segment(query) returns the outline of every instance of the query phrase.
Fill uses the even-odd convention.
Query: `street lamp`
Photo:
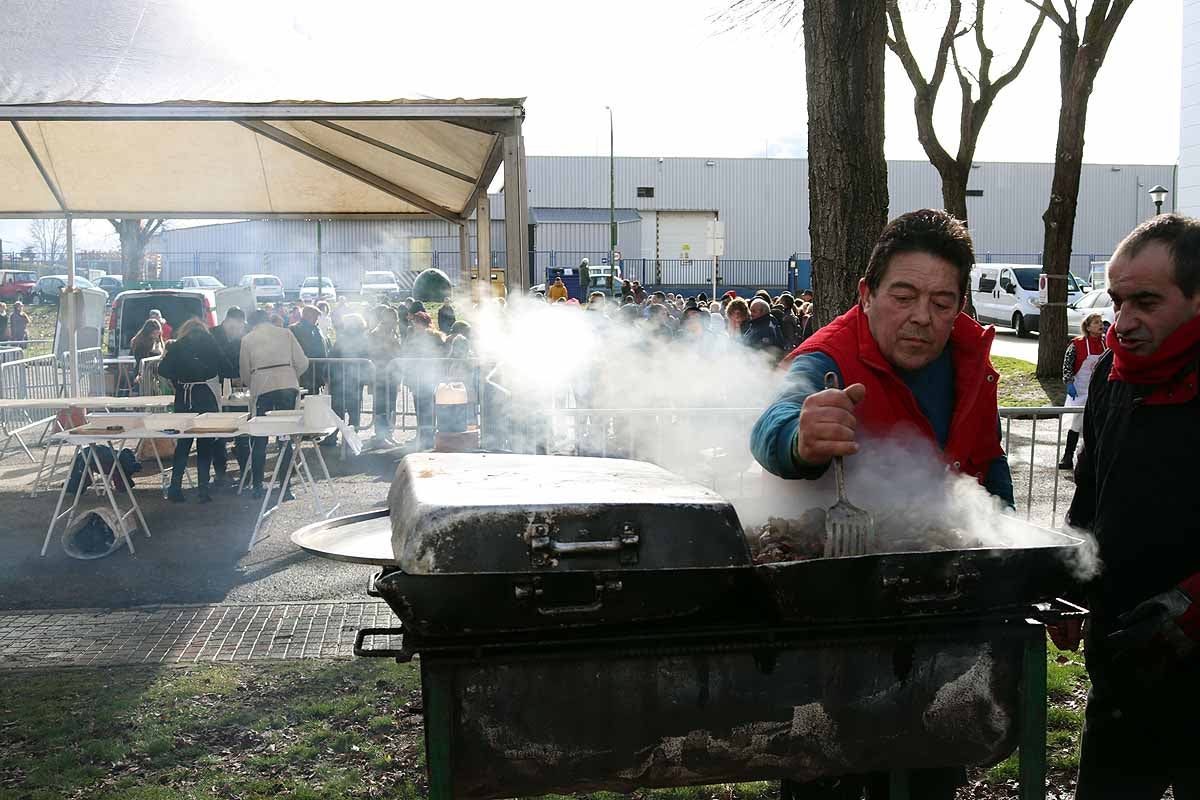
[[[1156,209],[1155,215],[1161,214],[1161,208],[1166,196],[1169,192],[1166,188],[1161,185],[1154,185],[1148,192],[1154,202]]]
[[[609,115],[610,125],[610,246],[609,255],[610,267],[614,270],[616,269],[615,258],[617,247],[617,228],[615,220],[615,172],[614,149],[613,120],[613,113],[610,106],[606,106]]]

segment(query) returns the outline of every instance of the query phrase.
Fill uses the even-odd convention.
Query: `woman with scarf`
[[[1106,350],[1102,337],[1104,324],[1100,313],[1091,313],[1081,323],[1082,335],[1072,340],[1066,348],[1063,364],[1063,378],[1067,391],[1066,407],[1085,408],[1088,389],[1095,366]],[[1072,414],[1062,459],[1058,464],[1059,469],[1073,470],[1075,452],[1083,422],[1083,413]]]
[[[175,388],[174,411],[178,413],[203,413],[219,411],[220,386],[218,377],[222,361],[221,351],[206,325],[199,318],[191,318],[179,329],[177,338],[168,345],[159,366],[159,374],[173,382]],[[197,501],[201,503],[211,502],[209,491],[210,472],[216,440],[209,438],[196,439],[197,468],[198,476]],[[182,482],[193,442],[192,438],[182,438],[176,442],[168,501],[179,503],[186,501],[182,491]]]

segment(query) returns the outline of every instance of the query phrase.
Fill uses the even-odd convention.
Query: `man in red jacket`
[[[883,230],[860,284],[858,304],[807,339],[791,353],[786,386],[778,399],[759,417],[752,434],[752,452],[765,469],[785,479],[815,479],[824,474],[832,457],[858,454],[862,438],[888,438],[903,430],[936,445],[950,468],[977,478],[990,493],[1013,505],[1011,474],[1000,442],[997,400],[997,375],[988,358],[995,329],[984,329],[962,311],[974,257],[972,243],[964,225],[943,211],[926,209],[899,216]],[[824,374],[834,372],[844,389],[824,389]]]
[[[1076,800],[1158,800],[1170,785],[1177,800],[1200,798],[1200,763],[1196,727],[1200,717],[1200,493],[1197,489],[1197,455],[1200,451],[1200,397],[1197,392],[1200,357],[1200,221],[1167,213],[1140,225],[1119,246],[1108,266],[1108,287],[1117,316],[1106,337],[1110,351],[1096,362],[1082,423],[1084,448],[1078,460],[1075,492],[1068,518],[1073,525],[1091,530],[1098,544],[1102,570],[1086,587],[1087,622],[1085,655],[1092,686],[1087,703]],[[1055,641],[1070,647],[1059,629]]]
[[[833,457],[868,453],[873,441],[900,436],[918,436],[937,448],[949,468],[977,478],[989,492],[1013,505],[1012,477],[1000,441],[996,373],[988,358],[995,329],[984,329],[962,311],[974,259],[973,246],[965,226],[944,211],[926,209],[902,215],[884,227],[859,285],[859,303],[811,336],[792,352],[785,388],[777,400],[763,412],[752,431],[751,450],[765,469],[785,479],[817,479],[823,475]],[[866,785],[872,800],[887,797],[887,776],[848,776],[791,787],[791,797],[804,800],[858,798]],[[965,776],[961,768],[918,770],[912,774],[911,796],[925,800],[951,800]],[[835,373],[844,389],[824,389],[824,375]]]

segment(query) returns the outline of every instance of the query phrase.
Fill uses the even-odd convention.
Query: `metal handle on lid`
[[[837,491],[838,501],[847,501],[845,489],[845,477],[843,460],[841,456],[834,456],[832,459],[834,469]],[[835,372],[830,371],[825,374],[824,379],[824,384],[826,389],[841,389],[840,380]]]

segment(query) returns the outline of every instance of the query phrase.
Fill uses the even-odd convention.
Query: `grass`
[[[0,800],[74,798],[139,800],[321,798],[325,800],[425,796],[424,747],[418,672],[416,666],[362,660],[264,665],[230,664],[164,668],[79,669],[7,674],[0,684]],[[1048,646],[1048,756],[1052,782],[1059,785],[1078,767],[1078,745],[1087,680],[1080,656]],[[758,782],[636,792],[636,800],[754,800],[778,796],[777,782]],[[1016,754],[993,768],[974,772],[974,780],[1003,793],[1018,776],[1019,758]],[[593,800],[619,800],[623,795],[596,792]]]
[[[1065,784],[1063,778],[1075,776],[1079,765],[1079,744],[1083,721],[1083,714],[1089,683],[1082,659],[1082,654],[1058,650],[1052,643],[1047,642],[1047,761],[1051,785]],[[979,778],[988,784],[1006,785],[1019,778],[1020,753],[1015,753],[1006,760],[984,772]]]
[[[1065,386],[1060,377],[1049,379],[1039,379],[1036,375],[1036,365],[1021,359],[993,355],[990,360],[1000,374],[998,392],[999,405],[1020,407],[1061,406],[1065,399]]]

